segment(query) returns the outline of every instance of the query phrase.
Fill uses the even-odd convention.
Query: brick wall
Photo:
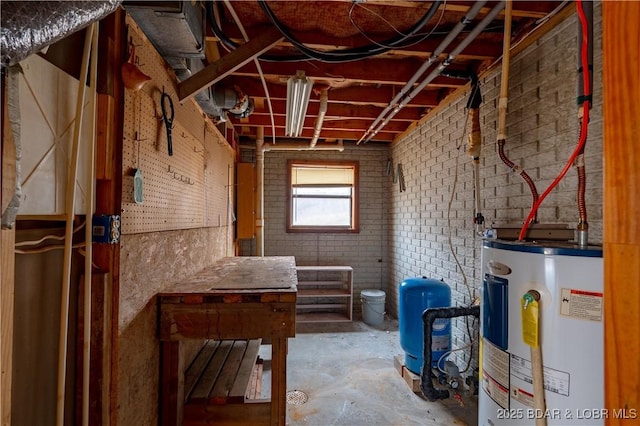
[[[344,152],[330,151],[271,151],[265,153],[264,201],[265,235],[265,255],[294,255],[298,265],[348,265],[354,268],[354,311],[360,311],[360,290],[365,289],[381,289],[386,287],[388,258],[387,247],[389,193],[390,179],[385,173],[388,156],[388,147],[371,144],[356,146],[345,146]],[[360,233],[354,234],[287,233],[285,221],[286,197],[286,175],[288,159],[337,160],[359,160]]]
[[[453,306],[468,304],[470,300],[465,282],[473,289],[480,288],[480,261],[481,239],[475,235],[473,222],[474,208],[473,169],[471,158],[465,154],[466,143],[463,139],[467,94],[453,101],[450,106],[433,115],[390,149],[394,164],[402,163],[407,189],[401,193],[397,184],[391,190],[389,212],[389,281],[387,289],[387,310],[396,317],[398,284],[405,278],[420,276],[442,279],[452,287]],[[574,14],[512,59],[510,65],[506,153],[511,160],[523,167],[536,183],[539,193],[543,192],[561,170],[577,142],[578,130],[576,94],[577,20]],[[496,149],[497,110],[501,76],[499,67],[481,78],[481,88],[484,100],[481,109],[482,138],[483,142],[480,171],[481,181],[481,210],[488,223],[522,223],[531,208],[531,197],[528,187],[517,174],[512,173],[499,159]],[[591,243],[602,243],[602,114],[601,110],[602,84],[600,75],[602,71],[600,5],[595,2],[594,19],[594,100],[585,155],[587,175],[587,207]],[[577,175],[573,167],[561,183],[545,200],[538,213],[540,223],[566,223],[575,228],[578,216],[576,199]],[[453,325],[453,347],[463,346],[468,340],[464,319],[455,319]],[[469,350],[457,354],[458,365],[463,367],[469,357]],[[461,267],[457,267],[454,252]]]

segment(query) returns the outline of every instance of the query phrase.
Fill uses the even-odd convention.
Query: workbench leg
[[[160,374],[161,378],[160,389],[160,424],[163,426],[177,426],[181,423],[179,413],[178,399],[180,391],[179,374],[179,350],[180,346],[178,341],[168,341],[166,342],[161,342],[160,363]]]
[[[271,425],[276,425],[283,426],[286,422],[286,360],[288,348],[288,338],[276,338],[272,340],[272,371],[271,394]]]

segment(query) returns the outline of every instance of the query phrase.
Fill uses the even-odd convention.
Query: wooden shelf
[[[352,321],[353,291],[353,268],[349,266],[332,266],[322,265],[320,266],[296,266],[298,277],[297,310],[296,321],[303,322],[327,322]]]
[[[346,289],[336,289],[319,288],[315,289],[298,289],[297,297],[300,298],[323,297],[351,297],[352,295],[350,290]]]
[[[297,313],[296,318],[296,323],[324,322],[347,322],[352,320],[346,317],[343,313],[327,312],[306,312],[304,313]]]

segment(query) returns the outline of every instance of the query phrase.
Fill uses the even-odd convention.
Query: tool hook
[[[167,134],[168,153],[169,157],[173,155],[172,139],[172,131],[174,115],[174,107],[172,99],[170,95],[163,90],[161,100],[162,119],[165,125]],[[169,114],[167,114],[166,102],[168,99]]]

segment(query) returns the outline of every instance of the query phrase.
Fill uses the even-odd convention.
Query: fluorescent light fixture
[[[285,136],[298,137],[302,132],[304,121],[313,84],[312,80],[306,78],[304,71],[298,70],[295,76],[290,77],[287,82],[286,117],[286,123]]]

